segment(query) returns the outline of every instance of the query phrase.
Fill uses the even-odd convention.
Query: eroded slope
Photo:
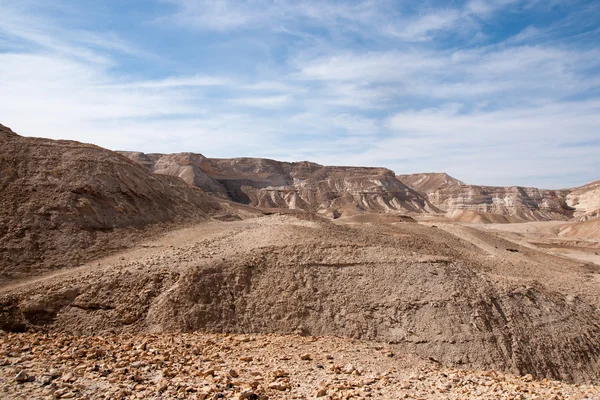
[[[0,281],[74,265],[115,248],[126,246],[140,234],[140,229],[152,224],[201,219],[220,207],[215,201],[200,190],[189,186],[177,178],[152,174],[137,164],[118,154],[96,146],[77,142],[21,137],[0,124],[0,270]]]
[[[400,182],[392,171],[384,168],[340,167],[329,167],[309,162],[279,162],[274,160],[250,158],[220,159],[210,159],[198,154],[186,153],[166,155],[129,152],[121,152],[156,173],[178,176],[210,193],[242,203],[265,208],[286,208],[317,212],[334,217],[369,212],[428,212],[437,210],[420,195]]]
[[[445,174],[416,174],[399,176],[400,180],[423,195],[430,203],[447,213],[449,217],[462,222],[479,222],[487,220],[486,214],[500,215],[506,218],[507,222],[530,221],[567,220],[573,217],[574,209],[568,204],[567,197],[571,191],[570,189],[560,190],[547,190],[514,186],[510,187],[501,187],[470,185],[465,184],[460,181]],[[473,221],[467,221],[470,217]]]
[[[446,365],[501,370],[579,381],[596,380],[599,369],[600,330],[596,272],[579,263],[565,261],[474,230],[448,231],[409,222],[373,225],[335,224],[311,216],[273,216],[246,221],[209,223],[173,233],[144,247],[144,252],[126,253],[75,273],[3,290],[1,300],[3,328],[12,330],[37,329],[79,334],[104,334],[110,332],[214,331],[223,332],[301,333],[307,335],[336,335],[393,343],[399,352],[429,357]],[[466,241],[458,238],[471,235],[479,239]]]
[[[571,207],[575,209],[574,215],[579,221],[583,221],[596,218],[600,216],[600,179],[575,189],[568,194],[567,199],[567,204]]]

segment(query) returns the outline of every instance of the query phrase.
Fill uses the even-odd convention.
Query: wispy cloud
[[[395,169],[398,173],[443,170],[472,183],[572,186],[600,177],[598,130],[600,110],[600,32],[589,20],[600,15],[600,8],[577,0],[573,3],[512,0],[406,3],[391,1],[283,0],[221,1],[159,0],[135,8],[137,19],[126,19],[122,11],[90,2],[64,9],[42,0],[3,4],[3,17],[0,21],[0,91],[0,121],[23,134],[90,141],[110,148],[160,152],[193,151],[221,157],[244,156],[270,157],[286,160],[308,159],[325,164],[380,165]],[[519,22],[502,29],[502,21],[515,19]],[[112,21],[93,17],[99,13]]]

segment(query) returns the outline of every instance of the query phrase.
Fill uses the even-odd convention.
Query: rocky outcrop
[[[220,207],[216,201],[197,188],[193,188],[175,177],[152,174],[127,158],[116,153],[93,145],[67,141],[20,137],[9,129],[0,125],[0,268],[0,280],[12,278],[73,265],[94,257],[97,253],[124,246],[145,227],[152,224],[202,218]]]
[[[567,196],[566,201],[567,205],[574,209],[574,216],[578,221],[583,221],[596,218],[600,216],[600,180],[598,180],[572,190]]]
[[[421,193],[431,193],[443,189],[456,188],[466,185],[463,182],[445,173],[416,173],[418,174],[398,175],[398,179],[413,189]]]
[[[340,167],[330,167],[308,162],[279,162],[274,160],[250,158],[220,159],[210,159],[198,154],[186,153],[166,155],[129,152],[122,153],[155,173],[177,176],[209,193],[241,203],[259,207],[297,209],[317,212],[335,217],[366,212],[419,212],[438,211],[427,200],[398,180],[393,172],[384,168]]]
[[[210,165],[210,161],[205,157],[199,154],[189,153],[180,153],[167,156],[160,154],[146,154],[139,152],[120,152],[124,155],[148,169],[152,172],[160,175],[173,176],[180,178],[191,186],[202,188],[204,191],[222,198],[228,198],[227,192],[224,186],[206,174],[202,168],[206,168]]]
[[[435,206],[444,211],[452,218],[458,218],[465,223],[465,211],[480,214],[477,218],[486,218],[485,214],[501,215],[507,218],[507,222],[555,220],[567,220],[573,217],[574,209],[568,204],[567,197],[572,190],[547,190],[514,186],[510,187],[501,187],[470,185],[465,184],[460,181],[445,174],[416,174],[412,175],[402,175],[398,177],[402,182],[416,190],[424,196]]]

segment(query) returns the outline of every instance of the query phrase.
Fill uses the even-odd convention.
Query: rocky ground
[[[551,380],[534,380],[530,375],[521,377],[490,371],[467,371],[440,367],[431,361],[396,353],[387,345],[341,338],[261,335],[181,334],[102,336],[77,337],[61,335],[1,333],[0,338],[0,397],[8,399],[47,399],[70,398],[107,399],[297,399],[403,399],[600,399],[600,387],[591,385],[571,385]]]
[[[472,369],[501,371],[585,383],[598,382],[600,326],[597,307],[600,269],[540,252],[479,230],[458,225],[427,226],[413,222],[334,222],[308,215],[276,215],[229,222],[209,221],[174,231],[128,250],[76,268],[0,287],[0,328],[10,331],[35,331],[75,335],[151,334],[184,331],[279,334],[288,335],[297,332],[313,336],[336,336],[392,343],[394,352],[435,359],[443,365]]]

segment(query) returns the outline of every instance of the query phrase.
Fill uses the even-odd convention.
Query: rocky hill
[[[580,201],[591,207],[594,196],[583,193],[578,197],[574,195],[569,202],[568,196],[572,193],[572,189],[556,190],[546,190],[534,188],[518,187],[501,187],[469,185],[462,182],[445,174],[434,173],[426,174],[399,175],[398,179],[427,198],[430,203],[447,213],[450,218],[463,222],[478,222],[496,218],[492,215],[499,215],[507,220],[493,222],[501,222],[538,221],[551,220],[567,220],[573,217],[576,209],[569,205]]]
[[[75,142],[22,137],[0,124],[0,276],[0,281],[74,265],[110,250],[126,246],[136,237],[143,233],[142,229],[152,224],[201,219],[221,207],[215,200],[200,190],[191,187],[178,178],[150,173],[136,163],[114,152],[92,145]]]
[[[58,398],[86,388],[76,375],[87,374],[88,383],[102,388],[97,372],[110,383],[132,381],[110,389],[146,391],[143,381],[174,378],[184,365],[151,342],[158,337],[185,338],[173,332],[298,335],[357,338],[397,354],[445,367],[490,370],[575,382],[599,382],[600,365],[600,268],[590,261],[557,256],[522,240],[521,234],[499,234],[454,223],[424,224],[400,213],[438,210],[418,193],[401,183],[391,171],[381,168],[327,167],[308,162],[286,163],[262,159],[210,159],[194,154],[161,155],[127,154],[139,162],[99,147],[75,142],[20,137],[2,126],[0,133],[0,273],[0,330],[16,333],[26,331],[51,333],[34,343],[20,344],[21,335],[0,335],[0,378],[11,372],[20,385],[32,383],[26,371],[8,368],[17,364],[41,375],[40,353],[74,369],[59,381],[72,386],[54,387]],[[444,175],[416,178],[422,190],[437,190],[447,198],[439,204],[484,204],[489,212],[462,208],[465,215],[482,215],[493,222],[499,211],[518,219],[550,217],[555,210],[549,200],[562,204],[562,191],[551,194],[536,189],[471,187]],[[207,377],[222,376],[205,361],[223,359],[236,345],[231,343],[218,352],[185,344],[185,363],[191,375],[181,397],[199,390]],[[207,217],[233,207],[227,199],[261,207],[285,209],[248,219]],[[131,338],[132,333],[149,339],[135,348],[137,359],[108,344],[103,338]],[[279,372],[263,393],[292,392],[291,381]],[[235,360],[268,369],[263,356],[235,355]],[[174,222],[186,224],[158,235],[151,228]],[[595,235],[598,227],[587,221],[580,234]],[[171,396],[180,389],[170,380],[163,389]],[[335,374],[357,370],[346,366],[332,367]],[[87,346],[71,335],[95,337]],[[281,348],[280,364],[295,345]],[[242,369],[227,376],[250,376]],[[82,360],[95,360],[94,366],[85,366]],[[148,360],[161,369],[148,368]],[[177,348],[169,338],[166,347]],[[234,388],[231,380],[223,387]]]
[[[275,160],[251,158],[215,159],[192,153],[164,154],[146,154],[138,152],[120,152],[156,174],[179,177],[191,185],[198,187],[214,196],[257,207],[301,210],[321,213],[334,218],[372,212],[381,213],[391,212],[410,213],[445,213],[450,219],[461,222],[499,222],[503,223],[527,221],[568,220],[574,217],[583,220],[594,218],[600,215],[600,180],[576,189],[551,190],[520,187],[501,187],[469,185],[444,173],[427,173],[396,176],[392,171],[384,168],[349,167],[331,167],[309,162],[280,162]]]
[[[600,216],[600,180],[598,180],[572,190],[567,196],[566,201],[567,205],[571,207],[575,210],[574,217],[580,221],[583,221],[596,218]]]
[[[120,152],[155,173],[176,176],[214,195],[257,207],[297,209],[316,212],[334,217],[345,216],[365,212],[419,212],[438,211],[420,195],[400,182],[392,171],[384,168],[338,167],[329,167],[309,162],[279,162],[274,160],[250,158],[220,159],[209,159],[199,154],[187,153],[165,155],[161,154],[146,154],[134,152]]]
[[[600,370],[600,323],[597,268],[540,252],[471,228],[458,225],[431,227],[414,223],[347,224],[307,214],[277,215],[232,222],[205,222],[144,243],[142,247],[66,272],[58,277],[26,283],[0,291],[0,329],[16,331],[37,330],[79,335],[184,332],[268,333],[350,337],[390,344],[394,353],[415,356],[446,366],[494,370],[574,381],[597,381]]]
[[[398,175],[398,179],[407,185],[420,193],[426,194],[434,192],[442,189],[457,188],[465,185],[465,183],[445,173],[419,173],[415,174]]]

